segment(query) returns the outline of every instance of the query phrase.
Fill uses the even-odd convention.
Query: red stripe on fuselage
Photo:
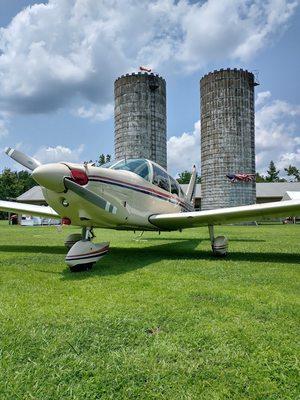
[[[99,255],[104,252],[108,251],[109,247],[110,246],[105,246],[105,247],[99,250],[94,251],[92,252],[80,254],[67,256],[66,259],[74,258],[75,257],[90,256],[92,257],[98,255],[99,252]]]

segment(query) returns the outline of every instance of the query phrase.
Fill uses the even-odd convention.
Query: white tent
[[[282,200],[296,200],[300,199],[300,191],[286,191],[283,197],[282,196]]]

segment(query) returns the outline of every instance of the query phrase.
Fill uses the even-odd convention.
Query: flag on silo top
[[[255,180],[255,174],[244,173],[242,174],[227,174],[226,177],[233,183],[240,181],[241,182],[250,182]]]
[[[145,67],[146,66],[141,66],[139,67],[140,71],[144,71],[150,73],[152,71],[151,68]]]

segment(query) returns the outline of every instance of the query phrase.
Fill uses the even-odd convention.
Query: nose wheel
[[[92,228],[83,228],[83,234],[81,240],[76,241],[70,249],[66,256],[65,260],[71,271],[74,272],[86,271],[92,268],[92,266],[104,256],[108,253],[109,247],[109,242],[98,243],[96,244],[91,241],[95,236],[93,232]]]

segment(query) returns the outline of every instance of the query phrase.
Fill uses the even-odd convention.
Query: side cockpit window
[[[165,171],[154,164],[152,164],[153,168],[153,184],[169,192],[170,192],[170,185],[169,176]]]
[[[175,181],[176,180],[170,177],[171,189],[171,193],[176,195],[179,196],[179,193],[180,191],[179,184]]]
[[[179,187],[179,196],[182,198],[186,197],[185,196],[185,194],[180,186]]]

